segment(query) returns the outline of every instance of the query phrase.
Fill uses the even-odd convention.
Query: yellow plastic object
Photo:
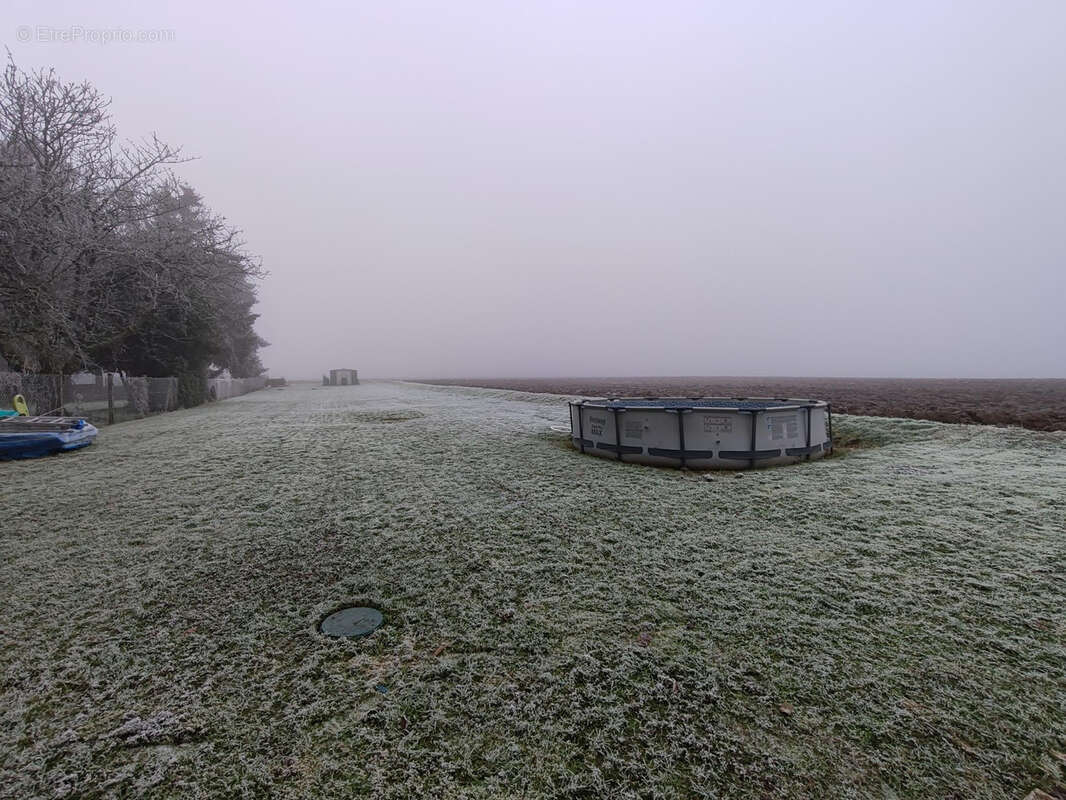
[[[16,411],[22,416],[29,416],[28,408],[25,399],[21,394],[16,394],[13,399],[13,405]]]

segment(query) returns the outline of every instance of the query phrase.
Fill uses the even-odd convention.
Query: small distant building
[[[329,385],[334,386],[355,385],[359,385],[357,369],[335,369],[330,371],[329,376]]]
[[[266,387],[285,387],[287,384],[285,377],[272,377],[266,379]]]

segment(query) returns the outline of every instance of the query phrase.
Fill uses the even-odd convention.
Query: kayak
[[[35,417],[8,417],[0,419],[0,460],[31,458],[82,448],[92,444],[98,432],[97,428],[83,419]]]

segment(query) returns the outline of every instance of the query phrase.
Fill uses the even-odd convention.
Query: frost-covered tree
[[[250,311],[255,301],[253,280],[261,274],[258,264],[245,253],[238,234],[204,206],[199,196],[187,185],[177,184],[160,187],[154,199],[155,214],[126,230],[127,256],[115,269],[120,280],[101,285],[98,290],[114,319],[104,321],[92,354],[98,363],[115,365],[138,375],[203,374],[210,364],[229,369],[234,376],[245,377],[263,373],[256,353],[265,343],[253,330],[256,315]]]
[[[236,376],[262,373],[256,350],[265,343],[254,332],[255,279],[262,275],[258,262],[246,253],[238,232],[208,210],[195,191],[175,179],[169,168],[183,160],[179,151],[152,137],[136,144],[119,141],[109,111],[109,101],[88,83],[64,83],[50,69],[27,73],[9,62],[0,81],[0,352],[15,370],[58,372],[98,366],[139,374],[205,374],[210,363],[229,368]]]

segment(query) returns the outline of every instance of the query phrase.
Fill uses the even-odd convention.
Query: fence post
[[[114,410],[113,387],[113,374],[108,371],[106,380],[108,411],[108,424],[110,425],[114,424]]]

